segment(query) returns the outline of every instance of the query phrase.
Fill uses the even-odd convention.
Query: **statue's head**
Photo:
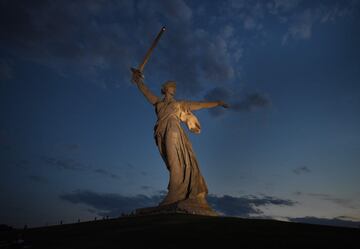
[[[166,94],[167,93],[172,95],[173,96],[175,95],[176,89],[176,82],[174,81],[167,81],[162,85],[161,92],[162,94]]]

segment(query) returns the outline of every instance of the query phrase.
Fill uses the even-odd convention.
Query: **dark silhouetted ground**
[[[86,222],[20,230],[5,230],[0,232],[0,248],[62,248],[66,249],[77,248],[97,248],[101,249],[110,248],[204,248],[259,248],[263,249],[274,248],[284,248],[288,249],[297,248],[337,248],[341,249],[360,248],[360,229],[335,227],[265,220],[247,219],[224,217],[210,217],[180,214],[172,214],[170,215],[160,215],[136,217],[125,217],[114,219]]]

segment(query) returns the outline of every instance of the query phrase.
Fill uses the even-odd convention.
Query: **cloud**
[[[94,172],[94,173],[102,175],[113,178],[114,179],[120,179],[120,177],[116,174],[110,172],[104,169],[96,169],[92,171]]]
[[[78,151],[80,149],[80,145],[76,143],[66,143],[68,144],[63,144],[63,147],[66,151],[71,152]]]
[[[322,14],[320,20],[321,23],[331,22],[335,22],[338,18],[347,16],[352,15],[353,11],[353,7],[354,7],[359,3],[355,1],[351,1],[349,6],[342,6],[342,7],[337,4],[337,5],[332,6],[332,8],[327,8],[324,6],[321,7],[321,10]]]
[[[95,209],[98,215],[103,216],[117,217],[122,213],[128,213],[133,211],[137,208],[152,206],[156,205],[161,201],[161,196],[157,195],[149,197],[144,195],[138,195],[129,197],[117,194],[105,193],[98,193],[91,191],[87,190],[81,191],[80,190],[73,193],[59,195],[60,199],[76,204],[85,204]]]
[[[352,209],[356,209],[360,208],[358,206],[354,204],[353,200],[346,198],[340,198],[329,195],[323,195],[322,198],[323,199],[334,203],[343,207]]]
[[[6,47],[11,56],[43,64],[58,71],[61,75],[77,74],[90,80],[97,81],[105,80],[101,74],[112,66],[122,68],[125,72],[125,67],[131,63],[128,59],[133,51],[131,46],[126,46],[129,42],[127,31],[116,22],[104,22],[106,18],[117,16],[127,18],[133,14],[133,4],[128,1],[110,1],[102,2],[92,1],[84,2],[77,0],[66,4],[47,0],[34,3],[27,1],[18,1],[2,1],[0,7],[0,27],[2,31],[0,35],[0,47]]]
[[[298,175],[306,173],[310,173],[311,171],[307,166],[303,166],[301,167],[295,168],[293,171],[294,173]]]
[[[299,196],[301,195],[305,195],[317,198],[324,200],[329,201],[336,204],[346,208],[354,209],[358,209],[359,207],[356,205],[352,199],[345,198],[341,198],[334,196],[330,194],[318,193],[304,193],[300,191],[298,191],[294,194]]]
[[[250,111],[256,108],[268,107],[270,104],[271,103],[269,99],[264,95],[260,93],[250,93],[252,94],[247,94],[244,99],[238,102],[233,103],[232,105],[232,109],[236,111]]]
[[[360,223],[359,221],[355,221],[347,220],[343,219],[343,216],[332,218],[322,218],[307,216],[308,217],[289,218],[288,217],[289,221],[302,223],[306,223],[322,225],[334,226],[351,227],[358,228],[360,227]]]
[[[64,158],[48,157],[44,156],[40,158],[40,162],[48,166],[51,166],[57,169],[61,170],[74,171],[91,173],[118,180],[122,178],[118,175],[106,169],[102,168],[94,168],[79,161],[75,159],[69,158]],[[35,160],[28,161],[30,160],[21,159],[23,160],[18,160],[11,162],[11,166],[15,166],[24,169],[32,169],[30,167],[39,163]],[[40,176],[34,175],[29,175],[29,179],[35,182],[40,182],[44,183],[48,180]],[[72,147],[71,145],[71,149],[73,149]]]
[[[307,195],[315,197],[326,198],[332,197],[331,196],[330,194],[318,193],[307,193]],[[300,193],[302,194],[301,191]]]
[[[22,160],[18,160],[14,162],[14,166],[18,167],[22,169],[29,169],[31,164],[31,162],[29,160],[21,159]]]
[[[266,11],[266,7],[265,3],[259,2],[254,3],[253,1],[241,1],[232,0],[224,2],[224,7],[224,12],[229,16],[233,16],[236,20],[241,20],[244,30],[252,31],[257,30],[261,30],[263,27],[263,20],[265,17]]]
[[[192,15],[192,11],[190,8],[184,1],[180,0],[174,0],[170,1],[166,0],[163,0],[159,2],[164,9],[164,13],[170,18],[177,20],[181,22],[186,22],[191,21]]]
[[[98,193],[88,190],[80,190],[72,193],[60,195],[60,199],[76,204],[85,204],[91,207],[92,209],[97,210],[98,214],[104,216],[118,216],[122,213],[130,212],[142,207],[156,206],[164,197],[166,193],[164,192],[150,196],[143,195],[129,196],[125,196],[118,194]],[[227,195],[221,196],[210,195],[208,198],[210,205],[219,212],[225,215],[247,217],[262,214],[262,212],[258,207],[269,205],[292,206],[296,204],[296,202],[290,200],[282,199],[270,196],[259,196],[261,197],[251,196],[235,197]]]
[[[149,190],[153,188],[150,186],[144,185],[140,187],[142,188],[140,189],[145,190]]]
[[[208,199],[209,203],[213,206],[214,209],[226,215],[233,216],[249,217],[252,215],[258,215],[263,213],[259,207],[268,205],[291,206],[295,205],[297,203],[291,200],[282,199],[270,196],[262,196],[260,197],[254,196],[232,197],[234,196],[225,195],[221,197],[210,195],[209,194]]]
[[[104,87],[122,84],[129,84],[130,76],[129,68],[140,62],[155,35],[163,24],[168,24],[168,29],[151,59],[152,70],[163,78],[174,79],[182,84],[178,91],[188,94],[196,94],[203,90],[202,80],[206,80],[210,83],[232,81],[236,76],[234,62],[237,56],[238,46],[230,46],[231,37],[222,37],[222,30],[211,32],[193,27],[193,10],[184,0],[132,1],[120,1],[110,0],[105,2],[91,1],[85,2],[77,0],[67,4],[46,0],[35,3],[14,1],[2,1],[0,7],[0,27],[2,31],[0,35],[0,47],[6,47],[10,54],[16,58],[21,58],[48,66],[64,77],[76,75]]]
[[[271,106],[271,102],[268,96],[262,93],[256,92],[243,94],[231,92],[225,88],[217,87],[207,92],[204,97],[207,100],[211,101],[215,101],[222,100],[229,104],[230,106],[229,110],[237,112],[245,112],[252,111],[259,108],[266,108]],[[225,113],[225,110],[220,108],[213,109],[209,109],[210,113],[214,116],[219,116]]]
[[[355,12],[360,2],[351,0],[326,2],[322,1],[314,1],[310,3],[300,0],[282,0],[260,1],[255,3],[250,0],[237,1],[235,0],[224,1],[223,7],[223,11],[232,22],[236,22],[246,31],[254,33],[254,37],[258,37],[265,38],[268,25],[274,23],[271,21],[275,17],[279,24],[287,24],[287,31],[282,37],[282,44],[285,45],[291,40],[307,40],[311,38],[314,25],[329,22],[334,22],[338,19],[343,17],[350,16]]]
[[[316,20],[318,18],[318,14],[313,12],[315,11],[311,9],[306,9],[306,10],[299,14],[297,14],[292,17],[293,21],[290,25],[287,32],[283,37],[282,42],[283,45],[287,43],[288,39],[291,38],[297,40],[301,39],[305,40],[310,38],[312,33],[312,28],[313,24]]]
[[[124,164],[128,167],[126,168],[133,169],[135,168],[134,164],[130,163],[131,162],[127,162]]]
[[[74,159],[68,158],[43,157],[42,158],[43,162],[47,164],[63,170],[78,171],[85,171],[90,172],[107,177],[109,177],[113,179],[120,179],[120,176],[107,170],[108,169],[98,168],[94,168]],[[70,150],[75,149],[77,149],[77,146],[73,147],[74,146],[71,146]]]
[[[228,103],[232,96],[231,95],[229,91],[228,91],[224,88],[217,87],[209,91],[205,94],[204,99],[210,101],[219,101],[221,100],[226,102],[227,103]],[[209,109],[210,114],[211,114],[216,117],[224,114],[225,112],[226,111],[221,108],[211,108],[213,109]]]
[[[309,39],[313,33],[312,28],[315,23],[324,23],[350,14],[351,2],[329,5],[314,3],[305,9],[300,1],[275,0],[266,2],[240,1],[225,1],[218,5],[207,9],[211,15],[205,21],[211,23],[211,28],[204,29],[198,20],[205,17],[195,10],[201,6],[181,0],[133,1],[120,0],[98,1],[93,0],[87,1],[75,0],[65,4],[61,2],[46,0],[40,1],[35,4],[28,1],[14,1],[0,2],[0,47],[5,48],[10,56],[45,65],[64,77],[77,77],[103,87],[117,87],[124,84],[130,84],[130,67],[139,63],[161,26],[167,25],[167,30],[153,54],[145,71],[146,80],[150,77],[148,84],[154,86],[153,77],[157,80],[172,79],[178,81],[180,96],[195,96],[215,87],[227,85],[241,80],[241,59],[247,44],[253,44],[253,37],[261,37],[261,42],[265,42],[265,35],[269,19],[275,15],[286,22],[286,33],[281,37],[284,45],[290,40]],[[244,35],[242,31],[250,32],[254,36]],[[211,22],[212,18],[218,21]],[[3,71],[8,71],[5,66]]]
[[[358,1],[339,1],[332,4],[319,4],[315,6],[307,8],[300,12],[296,12],[286,18],[289,19],[289,24],[287,32],[283,36],[282,41],[283,46],[288,42],[290,38],[296,40],[307,40],[311,38],[313,26],[316,24],[323,24],[329,22],[335,22],[339,18],[351,16],[357,8],[359,3]]]
[[[192,9],[187,5],[185,1],[181,0],[159,0],[150,2],[145,0],[140,0],[136,5],[136,11],[139,11],[143,16],[144,20],[148,20],[150,18],[156,19],[151,21],[156,22],[160,15],[164,17],[173,24],[186,23],[191,21],[193,16]]]
[[[54,166],[59,169],[69,170],[76,171],[80,171],[88,169],[88,166],[87,166],[80,162],[74,159],[66,158],[45,157],[44,157],[42,159],[46,164]]]
[[[302,0],[275,0],[273,1],[269,1],[271,2],[267,3],[268,10],[271,14],[276,15],[280,13],[288,12],[294,9],[298,6],[301,1]]]
[[[352,209],[356,209],[357,208],[352,205],[350,205],[352,202],[352,200],[344,198],[338,198],[330,197],[325,199],[333,202],[342,206],[354,208]]]

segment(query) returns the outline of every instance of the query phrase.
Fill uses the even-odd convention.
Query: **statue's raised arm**
[[[132,81],[136,84],[139,89],[150,103],[153,105],[154,105],[159,101],[159,97],[154,94],[144,83],[143,81],[144,77],[140,70],[134,70],[132,76]]]
[[[203,101],[186,101],[187,106],[190,111],[193,111],[202,109],[207,108],[211,108],[219,106],[221,106],[225,108],[226,108],[230,107],[223,101],[213,101],[209,102]]]

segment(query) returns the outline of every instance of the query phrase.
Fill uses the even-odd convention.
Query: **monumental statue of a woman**
[[[200,172],[200,168],[193,149],[188,137],[180,123],[184,122],[190,130],[195,133],[199,133],[201,128],[198,120],[192,112],[193,111],[205,108],[211,108],[219,106],[226,108],[229,107],[223,101],[209,102],[181,101],[175,99],[176,85],[175,81],[168,81],[163,84],[161,89],[162,97],[159,97],[150,91],[143,81],[144,77],[140,70],[134,70],[132,76],[132,80],[143,94],[150,104],[154,106],[157,117],[157,121],[154,128],[154,137],[156,144],[170,174],[168,188],[168,192],[166,196],[156,209],[157,213],[160,209],[167,210],[166,208],[177,211],[182,211],[186,213],[210,215],[216,215],[216,213],[211,209],[206,200],[206,196],[208,192],[206,183]]]

